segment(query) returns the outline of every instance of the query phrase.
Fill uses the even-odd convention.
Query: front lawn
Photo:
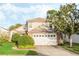
[[[65,49],[73,52],[79,54],[79,43],[73,43],[73,47],[71,47],[70,49],[69,44],[67,41],[63,46],[62,44],[63,49],[64,47]]]
[[[33,55],[37,55],[37,52],[36,51],[28,50],[15,50],[11,48],[15,45],[12,43],[7,42],[5,43],[1,46],[0,47],[0,55],[30,55],[28,54]],[[30,53],[30,51],[31,51],[31,52]]]

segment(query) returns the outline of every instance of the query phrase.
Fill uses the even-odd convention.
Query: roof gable
[[[44,18],[39,18],[41,17],[38,18],[30,19],[26,22],[46,22],[46,19]]]

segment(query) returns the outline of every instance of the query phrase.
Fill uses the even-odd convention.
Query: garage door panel
[[[53,33],[50,34],[46,33],[48,34],[44,34],[40,33],[42,34],[33,34],[33,38],[35,42],[35,45],[57,45],[57,40],[56,37],[57,39],[56,34],[51,34]]]
[[[43,38],[37,37],[33,37],[34,41],[35,41],[35,45],[58,45],[55,43],[57,43],[56,39],[52,38],[51,39],[49,38]]]

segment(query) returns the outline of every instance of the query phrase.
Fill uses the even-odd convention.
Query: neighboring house
[[[79,34],[74,34],[70,37],[72,38],[72,42],[75,43],[79,43]],[[69,40],[67,36],[65,40],[68,42],[69,42]]]
[[[26,23],[26,30],[27,34],[31,36],[34,40],[35,41],[35,45],[57,45],[57,36],[53,31],[51,28],[50,30],[49,23],[45,21],[47,20],[43,18],[33,18],[35,19],[28,20]],[[52,28],[54,28],[53,25]]]
[[[25,32],[24,25],[21,26],[10,31],[10,32],[15,33],[21,34],[19,35],[25,34]]]
[[[9,30],[1,26],[0,27],[0,37],[4,39],[7,39],[8,41],[10,33]]]
[[[10,31],[10,42],[12,38],[12,35],[15,33],[21,34],[19,35],[24,35],[25,34],[25,30],[24,27],[26,26],[23,25]]]

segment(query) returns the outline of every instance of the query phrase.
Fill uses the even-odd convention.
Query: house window
[[[50,37],[55,37],[55,35],[50,35]]]
[[[47,37],[47,35],[44,36]]]
[[[55,35],[34,35],[34,37],[45,37],[43,36],[48,37],[55,37]]]
[[[52,37],[53,37],[53,35],[49,35]]]
[[[38,35],[35,36],[38,37]]]
[[[44,37],[44,35],[41,36]]]
[[[54,35],[53,35],[54,37],[56,36]]]
[[[41,35],[38,36],[41,37]]]
[[[34,37],[36,36],[35,34]]]

